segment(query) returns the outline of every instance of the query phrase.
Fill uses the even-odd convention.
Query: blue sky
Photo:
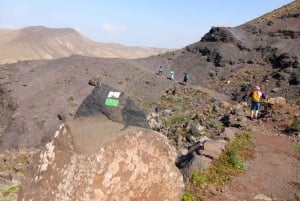
[[[164,0],[50,0],[46,1],[40,0],[0,0],[0,29],[17,29],[29,26],[45,26],[53,28],[60,28],[69,27],[75,29],[90,39],[100,42],[112,42],[119,43],[130,46],[138,46],[172,48],[181,48],[194,42],[199,41],[204,34],[207,33],[212,26],[224,26],[235,27],[276,9],[293,1],[291,0],[250,0],[246,1],[238,0]]]

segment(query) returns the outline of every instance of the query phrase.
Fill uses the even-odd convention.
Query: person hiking
[[[170,72],[171,78],[171,80],[174,80],[174,77],[176,73],[174,72],[176,71],[172,71]]]
[[[184,73],[183,83],[186,84],[187,84],[188,79],[189,81],[189,77],[188,73]]]
[[[159,75],[162,75],[163,71],[163,67],[161,66],[160,65],[159,71]]]
[[[254,119],[254,118],[257,119],[258,117],[258,113],[261,106],[261,101],[262,99],[266,99],[266,97],[263,92],[259,86],[256,86],[251,92],[249,95],[249,98],[251,98],[251,107],[250,105],[251,113],[251,117],[249,118]]]

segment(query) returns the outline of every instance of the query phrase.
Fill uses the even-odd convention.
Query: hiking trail
[[[298,163],[299,156],[299,152],[296,151],[293,146],[292,139],[274,129],[276,125],[272,122],[253,121],[249,120],[251,125],[253,136],[253,141],[255,148],[255,154],[254,158],[246,162],[246,171],[233,179],[231,182],[221,187],[221,193],[208,199],[210,201],[233,201],[270,200],[284,201],[291,200],[295,200],[295,193],[298,191],[292,182],[299,182],[300,175],[298,170],[299,162]]]

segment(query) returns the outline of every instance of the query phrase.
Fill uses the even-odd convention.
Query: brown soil
[[[278,131],[272,130],[276,126],[271,123],[251,121],[254,138],[255,150],[255,158],[247,162],[247,170],[242,174],[235,178],[228,184],[220,188],[224,191],[216,196],[212,196],[208,201],[216,201],[247,200],[247,201],[254,200],[259,193],[265,195],[273,200],[283,201],[292,200],[296,200],[296,195],[297,190],[293,183],[294,182],[299,182],[299,161],[298,163],[299,153],[293,147],[292,140]]]

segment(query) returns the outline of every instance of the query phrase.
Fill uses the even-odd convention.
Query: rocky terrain
[[[142,61],[144,65],[153,70],[156,70],[158,64],[161,63],[166,66],[168,70],[174,69],[181,78],[185,70],[191,74],[191,84],[206,86],[210,88],[229,95],[238,101],[245,100],[246,93],[255,85],[260,85],[266,92],[272,96],[283,96],[296,102],[299,101],[299,48],[297,47],[300,42],[299,35],[300,26],[299,21],[299,1],[294,1],[288,5],[237,27],[212,27],[210,31],[198,42],[187,46],[183,49],[165,54],[159,57],[151,57]]]
[[[299,174],[297,169],[299,153],[293,149],[299,142],[299,76],[300,1],[294,1],[288,5],[237,27],[213,27],[201,40],[182,49],[150,57],[137,59],[103,58],[87,57],[78,55],[52,60],[25,61],[11,64],[0,65],[0,141],[3,152],[3,179],[6,183],[6,189],[1,193],[7,197],[15,195],[19,181],[26,169],[28,164],[32,164],[32,155],[41,148],[45,153],[44,145],[52,141],[55,132],[61,124],[71,122],[84,103],[91,102],[95,105],[99,98],[91,98],[95,87],[103,84],[111,86],[114,90],[122,92],[144,111],[151,128],[166,136],[177,152],[176,164],[185,180],[186,185],[198,200],[252,200],[264,195],[263,200],[299,200]],[[189,182],[194,171],[209,169],[225,150],[228,145],[246,132],[250,132],[254,139],[255,151],[253,158],[245,165],[250,169],[226,186],[208,186],[204,190]],[[261,114],[259,122],[248,119],[249,109],[246,96],[255,85],[260,85],[268,97],[268,101]],[[188,72],[191,78],[186,86],[182,82],[184,72]],[[177,72],[174,80],[168,79],[171,69]],[[80,138],[76,145],[81,143],[93,144],[97,142],[87,142]],[[157,74],[160,65],[164,70],[162,75]],[[80,136],[80,132],[74,132],[73,135]],[[35,175],[32,168],[28,174]],[[261,172],[268,173],[268,179]],[[92,127],[103,131],[102,127]],[[73,158],[79,157],[74,153]],[[276,146],[282,146],[279,150]]]
[[[79,55],[95,57],[116,58],[140,58],[159,54],[168,51],[168,49],[147,47],[131,47],[115,43],[101,43],[90,40],[75,30],[70,28],[49,28],[41,26],[36,26],[34,27],[28,27],[17,30],[0,30],[0,64],[13,63],[20,61],[46,59],[48,60],[66,57],[73,55]]]

